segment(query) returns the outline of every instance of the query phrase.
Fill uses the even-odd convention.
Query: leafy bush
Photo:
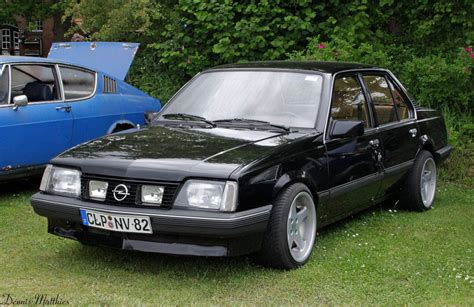
[[[288,1],[197,1],[185,0],[180,2],[173,7],[174,17],[170,18],[162,30],[162,39],[151,45],[161,57],[160,61],[168,65],[168,69],[183,72],[189,77],[201,70],[218,64],[241,61],[283,59],[288,51],[302,49],[307,45],[307,37],[311,37],[318,27],[314,19],[322,7],[313,5],[311,0]]]
[[[470,59],[470,54],[463,49],[460,53],[456,53],[448,56],[432,55],[421,57],[414,57],[410,60],[405,62],[398,62],[398,67],[396,67],[397,75],[415,98],[419,104],[439,109],[444,109],[448,108],[458,113],[472,112],[474,108],[474,59]]]
[[[377,65],[383,67],[390,67],[392,63],[392,58],[388,53],[383,50],[378,49],[371,44],[367,43],[356,44],[340,38],[335,38],[329,42],[322,42],[319,36],[316,37],[311,39],[307,47],[304,51],[299,51],[288,54],[289,59],[294,60],[328,61],[355,62]]]
[[[148,49],[144,49],[138,54],[127,77],[127,82],[133,85],[152,96],[160,99],[163,106],[179,88],[182,84],[182,80],[179,75],[173,74],[162,67],[163,65],[159,63],[159,58],[152,52]]]
[[[447,162],[442,165],[440,169],[440,177],[444,180],[455,182],[474,189],[474,117],[468,114],[463,115],[455,113],[446,108],[443,113],[445,118],[448,132],[448,143],[453,146],[453,150]]]

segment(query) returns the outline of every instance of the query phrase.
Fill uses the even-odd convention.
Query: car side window
[[[8,76],[8,72],[6,64],[5,66],[0,66],[0,105],[3,105],[8,104],[8,95],[9,91]]]
[[[61,66],[59,68],[63,85],[63,88],[65,99],[68,100],[80,99],[88,97],[94,93],[96,80],[95,79],[95,73],[88,71],[67,67]]]
[[[408,107],[407,101],[406,100],[402,94],[400,89],[393,82],[389,81],[390,89],[391,89],[397,111],[398,112],[399,120],[403,120],[411,118],[410,117],[410,110]]]
[[[20,95],[26,95],[29,103],[60,100],[60,94],[59,92],[57,78],[54,66],[48,65],[35,65],[30,64],[26,65],[15,65],[11,67],[11,103],[13,102],[13,98]]]
[[[376,116],[379,125],[385,124],[398,121],[398,119],[391,91],[388,82],[384,76],[380,75],[365,75],[363,78],[366,84],[370,94],[375,111]]]
[[[367,102],[363,93],[362,87],[356,76],[340,76],[335,79],[331,104],[331,118],[337,120],[359,120],[364,122],[364,127],[369,127],[370,125]]]

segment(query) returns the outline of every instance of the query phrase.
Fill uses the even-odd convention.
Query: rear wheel
[[[421,151],[418,155],[406,181],[400,197],[403,205],[408,209],[418,211],[424,211],[431,208],[435,197],[437,178],[437,168],[433,157],[429,151]]]
[[[265,266],[286,269],[290,269],[298,267],[304,264],[309,260],[314,244],[316,233],[316,210],[312,196],[307,186],[301,183],[296,183],[286,188],[277,198],[273,206],[268,228],[264,238],[261,251],[257,255],[257,261]]]

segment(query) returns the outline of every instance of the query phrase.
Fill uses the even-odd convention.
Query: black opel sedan
[[[149,127],[101,138],[71,149],[51,161],[44,174],[39,193],[33,195],[32,204],[37,214],[48,218],[48,232],[87,244],[107,246],[127,250],[201,256],[231,256],[252,253],[259,262],[270,267],[293,268],[303,265],[310,257],[318,229],[389,198],[397,199],[408,209],[423,211],[431,208],[436,192],[437,167],[450,153],[444,121],[440,113],[434,110],[418,108],[394,75],[387,70],[363,64],[316,62],[256,62],[216,67],[200,73],[178,91],[161,112],[149,116]]]

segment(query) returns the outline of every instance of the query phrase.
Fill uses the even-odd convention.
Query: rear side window
[[[3,105],[8,104],[8,94],[9,90],[8,79],[8,73],[7,66],[0,66],[0,105]]]
[[[388,82],[384,76],[374,75],[367,75],[363,77],[366,84],[370,94],[373,104],[375,111],[376,117],[378,121],[379,125],[385,124],[398,121],[397,115],[390,87]]]
[[[356,76],[343,76],[337,78],[334,82],[334,86],[331,105],[331,117],[335,120],[345,120],[364,121],[364,127],[369,127],[369,118],[366,100],[361,86]]]
[[[390,86],[393,96],[395,103],[396,108],[398,112],[399,120],[403,120],[411,118],[410,117],[410,111],[406,100],[402,94],[400,90],[394,83],[389,81]]]
[[[95,88],[96,78],[95,73],[88,71],[67,67],[60,66],[59,67],[63,85],[65,100],[72,100],[85,98],[91,96],[94,92]]]

